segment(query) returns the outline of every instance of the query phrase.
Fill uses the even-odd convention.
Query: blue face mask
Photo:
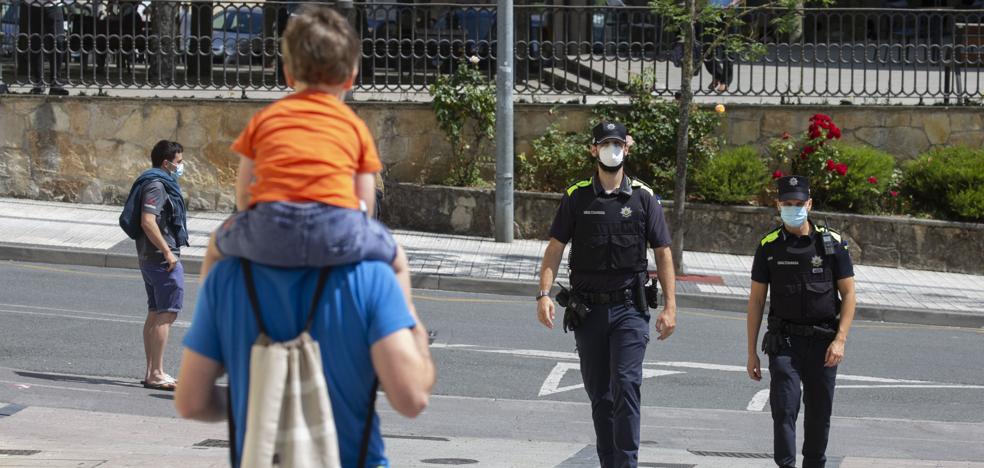
[[[786,225],[793,228],[799,228],[807,219],[807,210],[805,205],[803,206],[781,206],[781,218]]]
[[[184,163],[181,163],[174,165],[175,170],[171,174],[176,178],[177,178],[181,177],[184,173]]]

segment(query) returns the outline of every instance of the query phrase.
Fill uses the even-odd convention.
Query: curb
[[[114,268],[137,269],[138,265],[135,255],[109,252],[92,249],[67,249],[55,247],[0,243],[0,260]],[[910,308],[897,308],[872,305],[857,305],[855,319],[869,321],[968,328],[984,328],[984,315]],[[537,284],[512,280],[449,276],[429,273],[411,273],[413,288],[458,292],[523,296],[529,296],[532,306]],[[737,296],[715,295],[692,293],[677,293],[677,303],[679,308],[705,309],[744,314],[747,306],[747,298]],[[187,256],[181,259],[187,274],[199,274],[202,258]],[[559,290],[555,285],[553,292]]]

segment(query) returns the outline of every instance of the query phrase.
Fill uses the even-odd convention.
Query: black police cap
[[[809,179],[806,177],[794,175],[780,178],[777,182],[778,188],[778,196],[779,200],[798,200],[805,201],[810,198]]]
[[[613,122],[602,121],[593,128],[592,131],[593,143],[598,144],[606,140],[616,140],[625,143],[626,141],[627,131],[625,126],[619,123]]]

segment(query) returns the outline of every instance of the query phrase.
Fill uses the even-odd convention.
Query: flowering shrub
[[[788,175],[806,176],[810,179],[811,191],[815,210],[837,210],[863,213],[896,212],[885,199],[886,194],[897,186],[897,178],[893,177],[894,159],[891,155],[870,148],[837,144],[843,132],[827,114],[815,114],[810,119],[806,132],[796,137],[787,132],[770,142],[769,149],[772,161],[770,167],[773,179]]]

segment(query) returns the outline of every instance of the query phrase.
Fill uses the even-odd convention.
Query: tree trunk
[[[174,83],[175,57],[175,36],[177,32],[177,24],[176,19],[178,11],[176,3],[169,1],[154,1],[151,8],[151,21],[152,25],[147,54],[147,58],[149,69],[148,74],[151,84],[160,85],[170,85]]]
[[[682,28],[684,50],[683,53],[680,107],[676,149],[676,176],[673,200],[673,218],[671,223],[672,229],[671,235],[672,239],[671,251],[676,273],[682,275],[684,268],[683,260],[684,240],[686,233],[686,228],[684,219],[686,199],[686,185],[688,162],[688,151],[689,143],[688,138],[690,114],[693,100],[692,83],[694,62],[693,53],[695,39],[693,21],[683,23]],[[690,18],[696,18],[696,0],[684,0]]]

